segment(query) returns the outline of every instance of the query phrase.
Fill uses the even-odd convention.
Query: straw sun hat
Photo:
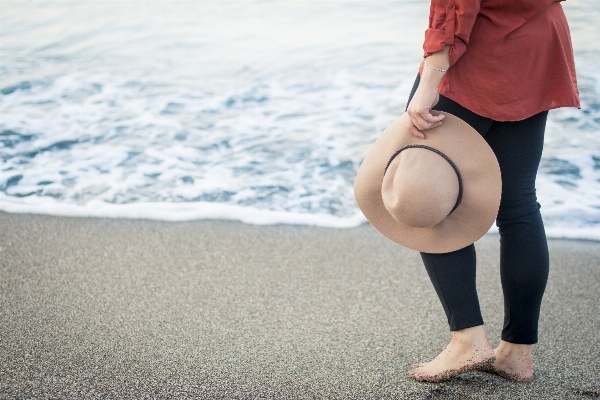
[[[407,128],[408,114],[405,113],[388,126],[371,148],[358,171],[354,187],[356,201],[365,216],[378,231],[391,240],[405,247],[429,253],[446,253],[466,247],[477,240],[487,232],[495,220],[499,207],[501,191],[501,178],[499,165],[493,151],[479,133],[460,118],[447,113],[441,126],[425,132],[426,139],[417,138]]]

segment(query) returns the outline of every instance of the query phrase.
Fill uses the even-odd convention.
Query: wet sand
[[[57,217],[0,213],[0,398],[91,398],[316,399],[588,399],[600,396],[600,242],[550,240],[551,270],[540,322],[540,342],[534,349],[535,380],[528,384],[511,382],[483,372],[470,372],[443,383],[431,384],[414,382],[405,375],[411,364],[437,356],[450,338],[443,311],[417,253],[394,245],[368,225],[353,229],[341,230],[293,226],[255,226],[223,221],[168,222]],[[491,343],[497,345],[502,324],[502,295],[498,270],[498,237],[490,235],[477,242],[479,296]]]

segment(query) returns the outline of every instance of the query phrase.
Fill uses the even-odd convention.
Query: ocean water
[[[80,216],[185,220],[205,218],[233,219],[255,224],[288,223],[342,228],[356,226],[366,221],[353,199],[353,180],[367,150],[389,123],[402,113],[422,55],[423,33],[427,26],[429,2],[424,0],[364,1],[92,1],[1,1],[0,6],[0,211]],[[572,0],[562,3],[570,23],[583,108],[551,111],[537,187],[548,236],[600,240],[600,28],[600,12],[595,0]]]

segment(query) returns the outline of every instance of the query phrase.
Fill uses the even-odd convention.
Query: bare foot
[[[494,353],[485,333],[483,325],[452,332],[452,340],[445,349],[434,359],[427,363],[417,364],[413,366],[409,372],[409,376],[417,381],[438,382],[449,379],[457,375],[470,371],[478,369],[483,369],[491,364],[494,360]]]
[[[412,371],[418,368],[425,366],[425,365],[429,363],[425,362],[423,363],[419,363],[411,365],[411,366],[408,373],[409,375],[410,377],[412,372]]]
[[[517,344],[501,341],[498,347],[494,351],[496,358],[494,362],[485,371],[494,373],[506,379],[522,382],[530,382],[533,378],[532,355],[532,345]]]

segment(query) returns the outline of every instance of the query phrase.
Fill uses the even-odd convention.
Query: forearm
[[[421,76],[421,84],[422,84],[428,87],[438,87],[445,73],[435,69],[443,70],[447,70],[450,66],[448,53],[450,48],[447,44],[443,50],[432,54],[425,58],[425,63],[434,68],[430,68],[426,64],[423,68]]]
[[[417,137],[424,138],[423,130],[432,129],[442,124],[444,114],[434,115],[430,112],[439,99],[439,85],[445,73],[438,70],[445,70],[450,66],[448,54],[450,46],[446,46],[443,50],[434,53],[426,57],[425,62],[430,66],[424,66],[421,73],[421,77],[419,85],[410,103],[407,108],[407,112],[410,117],[408,129]]]

